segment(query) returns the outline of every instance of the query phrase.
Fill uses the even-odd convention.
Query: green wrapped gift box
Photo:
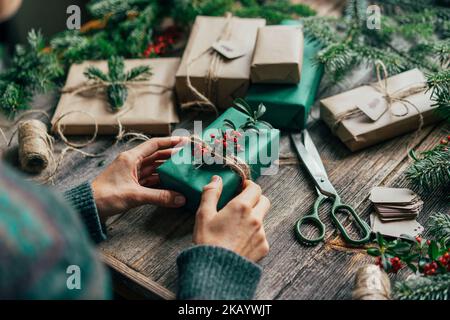
[[[157,169],[162,187],[182,193],[187,199],[186,208],[194,213],[197,209],[201,198],[203,187],[208,184],[214,175],[220,175],[223,181],[223,190],[218,206],[219,210],[239,192],[242,182],[240,176],[231,169],[220,164],[198,166],[194,161],[192,144],[187,144]],[[257,122],[255,126],[261,130],[258,134],[254,131],[245,131],[239,141],[243,148],[236,156],[248,163],[253,181],[263,174],[276,174],[278,162],[279,134],[277,129],[269,129],[263,123]],[[198,135],[194,127],[194,135],[201,137],[206,142],[217,140],[217,136],[228,129],[225,123],[232,123],[238,128],[247,122],[249,116],[234,108],[229,108],[209,126]]]
[[[268,84],[252,84],[247,94],[246,99],[250,105],[255,106],[262,102],[267,107],[267,111],[262,119],[269,122],[276,128],[290,130],[301,130],[305,127],[310,109],[313,104],[319,87],[323,72],[323,66],[317,63],[313,60],[315,56],[320,49],[320,44],[305,35],[303,62],[300,83],[296,85]],[[286,20],[281,23],[287,25],[294,25],[302,23],[297,20]]]

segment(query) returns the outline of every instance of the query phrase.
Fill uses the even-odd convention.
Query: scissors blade
[[[297,133],[295,134],[291,134],[291,138],[293,142],[298,155],[306,167],[309,173],[314,180],[317,188],[322,193],[329,196],[336,195],[336,191],[328,179],[326,172],[323,165],[322,161],[317,162],[315,158],[306,148],[303,141],[303,133]],[[312,149],[317,153],[317,157],[321,158],[320,157],[314,145],[310,138],[309,142],[313,147]]]
[[[315,160],[317,164],[322,170],[323,174],[328,178],[327,173],[320,156],[316,146],[315,145],[312,139],[307,130],[303,130],[303,143],[305,147],[308,152]]]

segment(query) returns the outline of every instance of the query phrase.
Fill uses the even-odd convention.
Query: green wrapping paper
[[[219,164],[209,165],[205,165],[197,168],[193,161],[192,146],[188,144],[157,169],[160,179],[163,188],[173,190],[182,193],[187,199],[186,208],[193,213],[197,210],[201,197],[203,187],[208,184],[214,175],[222,176],[223,184],[223,190],[219,201],[218,208],[220,209],[234,197],[239,192],[242,183],[239,175],[229,168]],[[279,136],[279,131],[275,129],[267,130],[266,126],[261,123],[257,123],[257,127],[265,130],[261,130],[260,134],[252,134],[250,139],[246,139],[244,134],[239,143],[243,146],[243,150],[237,153],[238,157],[246,162],[250,166],[252,180],[256,179],[263,173],[267,175],[269,171],[276,174],[276,167],[278,158]],[[206,143],[213,139],[209,136],[213,134],[217,137],[218,129],[225,131],[224,120],[228,119],[238,128],[247,121],[248,116],[234,108],[229,108],[199,135]]]
[[[320,44],[305,35],[304,45],[303,62],[300,83],[295,85],[252,84],[247,94],[246,100],[251,106],[255,106],[262,102],[266,107],[267,111],[262,119],[270,123],[276,128],[288,130],[299,130],[304,129],[307,121],[310,109],[313,104],[319,87],[323,72],[323,66],[317,63],[313,60],[315,56],[320,49]],[[297,25],[302,22],[295,20],[286,20],[281,23],[285,25]]]

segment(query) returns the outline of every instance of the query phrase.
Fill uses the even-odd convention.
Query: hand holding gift
[[[185,199],[183,195],[169,190],[163,190],[154,188],[159,184],[159,177],[155,173],[158,166],[161,165],[162,161],[168,159],[174,151],[176,151],[175,147],[183,143],[183,137],[168,137],[166,138],[155,138],[143,143],[135,148],[122,153],[93,181],[92,185],[95,200],[100,217],[104,220],[109,216],[121,213],[138,206],[148,204],[153,204],[165,207],[182,207],[185,203]]]
[[[244,187],[242,192],[228,203],[222,210],[218,211],[217,207],[223,188],[222,179],[218,176],[213,176],[210,183],[204,187],[200,205],[196,217],[196,222],[194,230],[194,243],[198,245],[211,245],[223,247],[236,253],[252,261],[257,262],[267,254],[269,250],[269,245],[267,241],[263,225],[263,220],[270,208],[270,200],[261,194],[261,188],[253,182],[248,180],[244,182]]]

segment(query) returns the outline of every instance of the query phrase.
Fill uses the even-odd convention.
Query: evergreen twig
[[[449,273],[426,277],[416,277],[408,280],[396,282],[394,290],[394,298],[401,300],[448,300],[450,297],[449,293],[450,289],[450,273]]]

